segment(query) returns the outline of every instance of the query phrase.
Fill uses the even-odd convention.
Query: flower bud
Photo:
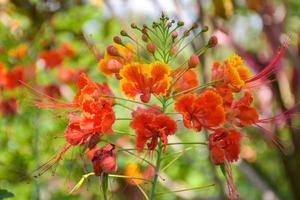
[[[208,42],[208,46],[210,47],[214,47],[218,44],[218,40],[216,36],[211,36],[211,37]]]
[[[148,38],[146,34],[144,34],[142,35],[142,39],[144,42],[148,42]]]
[[[209,27],[205,25],[202,29],[202,32],[207,32],[209,29]]]
[[[170,50],[169,54],[172,56],[176,54],[177,50],[177,48],[176,47],[172,47]]]
[[[195,29],[198,28],[198,25],[195,21],[195,24],[194,22],[192,26],[191,29]]]
[[[182,21],[178,21],[177,24],[177,26],[183,26],[184,24],[184,22]]]
[[[131,29],[132,27],[133,29],[137,28],[136,24],[132,23],[131,25]]]
[[[155,22],[153,22],[152,26],[153,28],[157,28],[158,24]]]
[[[184,36],[187,37],[189,36],[190,32],[188,31],[184,31]]]
[[[178,34],[176,31],[174,31],[171,33],[171,37],[174,39],[177,38]]]
[[[113,39],[113,41],[117,44],[122,44],[122,41],[120,37],[119,36],[115,36]]]
[[[147,34],[147,28],[143,28],[141,32],[144,34]]]
[[[198,65],[200,61],[199,62],[199,57],[197,55],[193,55],[189,58],[188,65],[190,68],[194,68]]]
[[[121,30],[120,35],[124,36],[128,36],[127,32],[125,30]]]
[[[156,49],[155,45],[151,42],[149,42],[146,47],[149,52],[153,54],[154,54]]]
[[[105,156],[102,160],[101,165],[101,169],[102,167],[103,172],[107,173],[111,173],[116,172],[117,168],[117,166],[115,156],[113,156],[107,155],[109,156]]]
[[[119,54],[117,48],[112,45],[109,45],[106,49],[107,53],[112,56],[118,56]]]

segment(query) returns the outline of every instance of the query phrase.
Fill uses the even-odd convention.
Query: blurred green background
[[[87,71],[92,80],[100,82],[108,82],[116,95],[120,95],[117,82],[112,78],[107,78],[100,74],[97,68],[97,59],[103,55],[106,46],[112,43],[112,37],[119,34],[121,28],[130,31],[130,24],[134,22],[141,25],[157,19],[162,11],[172,18],[185,21],[187,27],[194,22],[209,26],[209,31],[187,49],[185,53],[190,54],[213,34],[218,37],[219,45],[202,56],[199,72],[199,79],[203,82],[208,79],[210,67],[214,60],[223,61],[231,52],[237,52],[245,59],[254,72],[259,71],[269,62],[285,37],[290,36],[290,45],[281,64],[281,68],[274,78],[278,81],[262,87],[256,91],[255,103],[262,115],[268,117],[290,108],[299,101],[300,53],[300,0],[294,0],[127,0],[0,0],[0,62],[10,69],[17,65],[28,66],[33,64],[37,66],[34,78],[27,81],[31,85],[42,87],[51,84],[57,85],[61,92],[61,99],[71,101],[75,92],[75,83],[67,84],[58,79],[59,69],[47,70],[39,65],[38,53],[46,49],[57,48],[63,43],[68,43],[76,53],[73,57],[64,59],[62,66]],[[0,199],[11,196],[11,199],[102,199],[98,177],[92,177],[73,195],[68,194],[74,184],[80,180],[81,176],[92,170],[90,163],[83,158],[83,152],[75,147],[65,155],[58,165],[38,178],[34,178],[34,170],[57,152],[64,145],[63,132],[68,121],[62,111],[41,110],[33,106],[33,91],[24,87],[18,87],[12,90],[0,90],[0,101],[14,96],[17,100],[17,113],[11,116],[2,114],[0,118]],[[262,199],[266,200],[281,199],[300,199],[300,123],[299,116],[282,124],[271,124],[269,128],[282,139],[287,148],[286,154],[282,153],[255,128],[249,128],[243,142],[240,160],[233,165],[233,173],[237,188],[242,199]],[[166,164],[177,156],[174,152],[187,151],[176,162],[161,175],[165,179],[158,188],[158,192],[165,192],[177,189],[197,187],[215,183],[214,187],[177,193],[168,193],[158,196],[157,199],[224,199],[226,190],[225,181],[221,171],[210,163],[207,148],[203,146],[171,146],[167,151],[162,164]],[[110,179],[110,199],[143,199],[138,188],[127,184],[124,180]],[[171,141],[206,141],[205,134],[188,132],[182,127]],[[117,158],[118,164],[118,173],[122,174],[123,167],[129,162],[138,162],[144,170],[146,165],[128,154],[120,153]],[[29,46],[26,55],[21,59],[14,58],[8,53],[21,44]],[[133,146],[134,142],[130,137],[116,135],[109,138],[117,143]],[[115,124],[114,129],[128,132],[128,122],[123,121]],[[126,117],[130,114],[121,108],[116,108],[117,115]],[[149,187],[146,183],[143,187],[146,191]]]

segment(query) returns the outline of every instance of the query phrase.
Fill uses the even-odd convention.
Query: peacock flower
[[[135,178],[130,178],[126,179],[127,183],[131,185],[139,185],[144,183],[146,179],[147,180],[151,180],[149,179],[155,174],[153,166],[150,166],[150,165],[142,172],[139,165],[135,163],[127,163],[124,169],[124,175],[129,177],[133,177]]]
[[[133,62],[134,56],[134,49],[133,44],[129,43],[125,45],[124,46],[119,44],[114,44],[109,47],[113,47],[114,51],[114,53],[110,52],[110,48],[107,48],[103,59],[100,60],[98,66],[100,71],[105,75],[110,76],[114,74],[115,74],[118,79],[119,77],[119,72],[122,67],[127,64]]]
[[[113,173],[117,171],[117,167],[116,158],[117,152],[114,145],[113,144],[109,144],[101,148],[97,148],[97,147],[90,149],[86,152],[87,158],[92,162],[94,171],[96,176],[100,176],[102,172],[107,173]]]
[[[130,124],[131,128],[135,130],[136,138],[136,146],[138,151],[143,151],[144,147],[148,140],[151,140],[151,142],[147,144],[148,150],[154,150],[157,145],[159,138],[165,148],[168,142],[168,136],[176,133],[177,127],[175,121],[166,115],[161,113],[158,113],[156,109],[150,108],[146,111],[143,109],[133,112],[133,119]]]
[[[251,74],[249,68],[245,66],[243,61],[241,57],[236,54],[232,54],[224,63],[224,81],[228,83],[233,89],[235,91],[240,91],[242,87],[246,84],[246,82],[250,77]]]
[[[200,131],[203,127],[208,129],[212,129],[213,127],[217,127],[225,122],[225,114],[222,97],[216,92],[210,89],[205,91],[198,96],[194,94],[186,94],[180,97],[176,100],[175,107],[176,111],[183,115],[183,122],[186,128],[190,128],[196,131]]]
[[[226,161],[224,160],[231,162],[238,160],[240,151],[240,146],[241,134],[237,131],[233,129],[227,129],[219,128],[209,135],[209,143],[208,147],[210,152],[210,156],[213,163],[217,165],[222,164]]]
[[[51,69],[57,67],[61,65],[63,61],[63,55],[57,50],[53,49],[53,50],[44,51],[40,52],[39,57],[41,59],[45,62],[45,67],[49,69]]]
[[[199,81],[198,83],[197,75],[194,70],[190,69],[184,73],[174,84],[174,86],[173,86],[175,91],[178,92],[184,91],[192,88],[198,86]],[[180,67],[171,73],[171,77],[175,78],[176,77],[180,74],[182,73],[185,68],[186,67]]]
[[[253,100],[253,97],[251,93],[249,92],[245,92],[241,98],[238,101],[234,102],[231,109],[232,109],[233,121],[234,125],[235,125],[239,127],[244,127],[246,126],[251,125],[257,122],[259,118],[258,114],[255,108],[251,107],[251,104]]]
[[[20,59],[24,58],[27,54],[28,50],[28,46],[25,44],[21,44],[16,47],[10,50],[9,49],[8,55],[12,58],[16,59]]]
[[[121,89],[127,97],[133,98],[139,94],[142,102],[147,103],[150,99],[152,94],[160,96],[165,96],[170,86],[170,76],[171,69],[168,65],[161,62],[155,62],[150,64],[132,63],[126,65],[121,69],[120,74],[122,78],[120,85]]]

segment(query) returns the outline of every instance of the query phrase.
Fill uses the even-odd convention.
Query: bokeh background
[[[10,70],[18,66],[26,69],[27,83],[58,98],[71,102],[75,89],[75,81],[66,82],[61,76],[61,69],[87,72],[92,79],[99,82],[108,82],[116,95],[120,94],[116,79],[108,79],[98,72],[97,63],[103,54],[107,45],[112,43],[112,37],[119,34],[121,29],[131,32],[130,25],[133,22],[139,25],[157,20],[162,12],[175,19],[184,21],[187,27],[194,22],[209,26],[209,32],[197,39],[186,50],[182,57],[191,53],[209,39],[212,34],[218,37],[219,45],[201,56],[201,66],[198,70],[200,82],[205,82],[209,77],[209,69],[214,60],[222,61],[234,51],[243,57],[255,73],[268,64],[282,42],[286,37],[290,37],[290,44],[278,71],[272,78],[277,80],[256,90],[255,103],[263,117],[269,117],[288,109],[295,107],[300,98],[300,0],[116,0],[0,0],[0,62]],[[70,190],[82,176],[91,170],[90,163],[83,158],[83,152],[79,149],[74,148],[66,154],[59,164],[41,176],[34,178],[34,170],[57,152],[64,145],[63,132],[67,124],[66,115],[61,111],[41,110],[33,106],[34,91],[23,86],[17,86],[10,89],[0,89],[0,103],[10,98],[16,98],[17,106],[5,107],[2,103],[0,115],[0,199],[12,196],[11,199],[102,199],[98,177],[90,177],[75,194],[69,195]],[[300,199],[300,121],[298,116],[281,124],[271,124],[268,128],[281,138],[287,150],[284,155],[255,128],[247,128],[247,135],[244,139],[241,152],[241,159],[233,165],[233,175],[241,198],[253,200],[260,199],[268,200],[279,199]],[[166,153],[165,164],[174,158],[174,152],[186,151],[173,165],[164,171],[162,175],[165,179],[158,188],[158,192],[164,193],[156,199],[225,199],[226,186],[221,170],[210,163],[206,146],[173,146]],[[39,53],[46,49],[62,48],[61,44],[67,44],[73,54],[64,58],[60,68],[47,69],[38,57]],[[110,179],[110,199],[143,199],[138,188],[127,184],[124,180]],[[205,141],[205,134],[193,133],[181,129],[173,141]],[[118,173],[122,174],[122,170],[128,162],[137,162],[143,170],[146,164],[125,153],[120,153],[118,157]],[[134,145],[133,140],[126,136],[117,135],[110,138],[119,144]],[[180,188],[190,188],[208,185],[215,182],[215,186],[203,189],[177,193],[167,192]],[[128,133],[128,122],[117,122],[114,128],[124,133]],[[17,57],[14,52],[21,45],[26,46],[25,55]],[[129,116],[123,109],[117,107],[116,112],[120,115]]]

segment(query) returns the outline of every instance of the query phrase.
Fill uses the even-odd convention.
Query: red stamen
[[[246,83],[253,82],[261,79],[266,78],[272,74],[278,68],[279,64],[279,63],[285,52],[288,46],[288,41],[285,41],[280,47],[278,51],[269,64],[261,71],[253,77],[247,80]]]

